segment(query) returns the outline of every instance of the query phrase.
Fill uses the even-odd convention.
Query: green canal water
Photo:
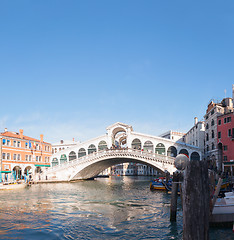
[[[161,240],[176,239],[182,239],[182,211],[180,201],[178,208],[177,223],[171,224],[169,220],[170,214],[170,195],[164,192],[150,191],[149,186],[150,182],[150,178],[146,177],[112,177],[110,178],[70,183],[44,184],[34,185],[29,188],[16,190],[0,191],[0,239],[73,239],[157,239]],[[210,229],[210,239],[234,239],[234,234],[231,229],[217,229]]]

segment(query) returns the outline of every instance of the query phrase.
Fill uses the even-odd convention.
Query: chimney
[[[9,129],[5,128],[4,131],[7,132],[8,130]]]
[[[23,137],[23,129],[20,129],[19,132],[21,140]]]
[[[198,122],[198,118],[196,116],[194,119],[194,124],[195,126]]]
[[[40,137],[40,142],[43,142],[43,134],[41,134]]]

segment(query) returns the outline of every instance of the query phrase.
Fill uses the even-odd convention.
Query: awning
[[[11,173],[11,171],[1,171],[1,173]]]
[[[50,165],[45,165],[35,164],[36,167],[50,167]]]
[[[225,165],[234,165],[234,162],[224,162],[226,163],[222,163]]]

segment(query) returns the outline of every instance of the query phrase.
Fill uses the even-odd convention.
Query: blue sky
[[[212,99],[220,100],[225,97],[224,91],[226,88],[228,97],[232,96],[232,84],[234,84],[234,0],[216,1],[196,1],[182,0],[174,1],[146,0],[43,0],[38,1],[22,0],[1,0],[0,5],[0,67],[1,97],[0,132],[6,127],[13,132],[23,128],[26,135],[38,138],[42,132],[46,141],[55,142],[61,139],[73,139],[83,141],[106,133],[106,127],[116,122],[122,122],[132,125],[135,131],[154,135],[158,135],[170,129],[185,132],[192,127],[195,115],[202,121],[208,102]]]

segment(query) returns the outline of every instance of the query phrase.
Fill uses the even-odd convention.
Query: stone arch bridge
[[[188,145],[184,143],[175,141],[169,139],[138,133],[134,132],[131,126],[118,122],[108,127],[106,135],[101,136],[82,143],[80,143],[75,146],[53,154],[51,158],[51,168],[44,170],[40,177],[43,180],[54,180],[69,181],[79,179],[85,179],[94,177],[107,168],[117,164],[128,162],[132,162],[139,163],[150,166],[157,169],[162,172],[167,171],[172,174],[175,170],[174,163],[175,158],[179,153],[183,153],[189,156],[193,160],[200,160],[201,152],[199,148],[195,146]]]

